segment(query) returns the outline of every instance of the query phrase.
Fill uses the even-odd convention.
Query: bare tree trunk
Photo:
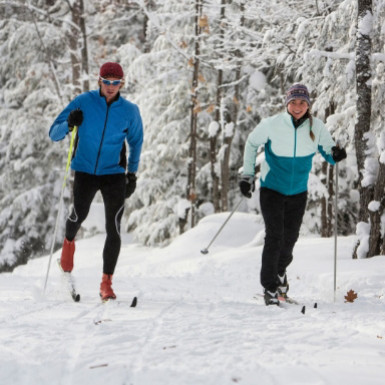
[[[72,72],[72,83],[75,87],[75,92],[78,93],[89,90],[90,88],[88,77],[83,81],[82,88],[80,84],[81,75],[89,75],[88,56],[88,50],[85,18],[84,9],[84,4],[83,0],[75,0],[72,4],[67,0],[71,14],[73,26],[70,31],[68,38],[70,53]],[[79,56],[79,42],[80,38],[82,42],[80,52]]]
[[[369,210],[369,213],[371,225],[369,243],[369,249],[367,257],[372,257],[380,254],[384,254],[383,246],[385,237],[381,237],[381,217],[384,211],[385,198],[384,194],[385,188],[385,164],[380,162],[379,175],[378,173],[377,182],[374,188],[374,192],[373,201],[378,203],[379,207],[375,207],[373,210]]]
[[[215,212],[219,212],[221,207],[220,202],[219,180],[219,176],[216,169],[217,159],[217,145],[218,133],[214,136],[210,137],[210,163],[211,167],[212,189],[212,201],[214,206]],[[223,69],[218,70],[217,82],[216,105],[215,116],[215,120],[220,127],[221,121],[221,107],[223,94],[222,90],[223,80]],[[225,16],[225,8],[226,0],[221,0],[220,19],[220,30],[219,35],[220,41],[223,41],[224,35],[224,30],[222,21]]]
[[[210,164],[212,183],[212,200],[214,207],[215,212],[220,212],[220,200],[219,181],[219,177],[217,171],[217,147],[218,131],[215,135],[210,137]],[[223,71],[221,68],[218,72],[217,83],[216,106],[215,117],[215,121],[220,125],[221,118],[220,114],[222,98],[222,93],[223,75]]]
[[[322,174],[325,175],[325,181],[322,182],[327,186],[328,196],[327,200],[324,196],[321,200],[321,237],[331,237],[333,233],[333,197],[335,194],[333,181],[334,171],[334,167],[326,162],[322,162]]]
[[[75,93],[81,93],[80,81],[81,61],[78,55],[78,44],[80,32],[80,4],[79,0],[76,0],[71,6],[69,2],[68,3],[70,6],[71,17],[73,25],[70,30],[68,37],[68,41],[70,52],[71,65],[72,73],[72,84],[74,85],[74,89]]]
[[[221,164],[221,195],[222,211],[228,211],[228,197],[230,178],[230,161],[231,147],[234,136],[235,131],[237,127],[238,114],[239,110],[240,92],[239,82],[241,78],[241,72],[242,66],[241,61],[242,55],[240,50],[235,51],[235,55],[238,59],[237,67],[236,69],[235,84],[232,110],[231,114],[230,119],[233,123],[233,128],[231,133],[225,133],[224,144],[225,148],[224,151],[224,155]],[[245,22],[244,11],[245,11],[243,1],[240,3],[241,19],[240,25],[243,27]]]
[[[323,162],[322,167],[322,173],[324,176],[324,180],[322,180],[326,187],[328,192],[328,200],[324,196],[321,200],[321,237],[328,237],[332,236],[333,232],[333,196],[335,195],[334,186],[334,167],[327,163],[328,162]],[[325,120],[331,115],[335,114],[335,105],[333,101],[331,101],[328,108],[325,111]]]
[[[79,24],[82,37],[83,45],[81,51],[81,60],[83,76],[86,75],[88,76],[83,81],[83,91],[87,91],[90,89],[90,85],[88,77],[89,73],[89,67],[87,38],[85,18],[84,9],[84,2],[83,0],[79,0],[79,9],[80,15],[79,20]]]
[[[195,16],[194,20],[195,30],[194,56],[193,73],[192,83],[191,106],[190,137],[188,173],[187,196],[191,203],[190,216],[191,214],[191,227],[195,227],[195,204],[197,196],[196,187],[197,148],[197,117],[199,110],[198,95],[198,91],[197,91],[199,75],[200,61],[199,57],[200,53],[200,36],[201,34],[200,19],[202,15],[202,0],[196,0],[195,7]]]
[[[360,222],[369,222],[369,214],[368,205],[372,199],[373,195],[373,186],[362,186],[363,172],[365,166],[366,152],[368,148],[365,134],[370,131],[371,119],[371,68],[370,64],[371,48],[371,42],[370,35],[365,33],[367,28],[363,28],[363,19],[372,15],[372,0],[358,0],[358,13],[357,22],[358,26],[356,46],[356,66],[357,114],[357,122],[355,126],[355,145],[359,178],[360,207],[358,218]],[[359,245],[357,245],[353,254],[353,258],[357,258],[357,250]]]
[[[144,13],[143,30],[143,42],[144,48],[142,52],[147,53],[151,51],[150,41],[148,35],[148,26],[149,20],[148,15],[145,11]],[[155,3],[153,0],[145,0],[145,5],[147,10],[151,11],[156,8]]]

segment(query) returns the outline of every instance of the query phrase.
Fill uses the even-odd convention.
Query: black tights
[[[80,172],[75,172],[74,185],[73,189],[74,197],[74,205],[71,213],[66,222],[66,237],[70,242],[74,239],[82,223],[86,218],[89,212],[90,206],[97,191],[100,190],[103,198],[105,210],[106,238],[103,253],[103,273],[108,274],[113,274],[119,256],[121,244],[120,229],[121,220],[124,208],[125,192],[125,174],[120,174],[104,175],[98,176]]]
[[[262,214],[264,219],[266,232],[264,249],[262,255],[261,282],[262,286],[266,289],[274,292],[278,286],[277,279],[278,274],[282,276],[285,272],[288,265],[292,262],[293,258],[292,252],[295,244],[298,238],[301,225],[306,206],[307,198],[307,192],[302,193],[290,196],[286,196],[275,191],[265,188],[260,188],[260,202]]]

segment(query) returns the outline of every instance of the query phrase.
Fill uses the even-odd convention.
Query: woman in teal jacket
[[[249,135],[245,147],[244,155],[243,174],[239,183],[242,194],[250,199],[254,186],[254,174],[257,153],[260,146],[264,144],[265,154],[265,159],[261,166],[260,183],[260,205],[265,224],[265,243],[262,255],[261,282],[264,289],[264,296],[266,305],[279,304],[278,296],[286,297],[289,286],[287,281],[286,270],[293,258],[292,251],[298,238],[307,200],[307,184],[312,165],[312,158],[318,150],[331,165],[347,157],[346,151],[336,146],[330,134],[320,119],[310,116],[310,97],[306,86],[299,84],[293,84],[286,93],[286,103],[287,111],[263,120],[258,125]]]
[[[71,272],[73,268],[73,260],[75,249],[75,236],[81,225],[87,216],[93,199],[97,191],[100,191],[104,202],[107,234],[103,252],[103,271],[102,282],[100,286],[100,295],[103,300],[115,299],[116,295],[112,289],[112,278],[120,251],[121,244],[120,233],[120,224],[124,207],[124,200],[132,194],[136,187],[136,173],[138,168],[143,138],[142,121],[138,107],[120,96],[119,90],[124,84],[124,75],[121,66],[117,63],[107,62],[100,68],[99,81],[100,89],[84,93],[75,98],[59,115],[52,125],[49,132],[50,138],[54,141],[62,140],[76,125],[78,130],[71,167],[75,172],[73,192],[74,199],[73,208],[66,222],[66,230],[61,257],[61,266],[64,272]],[[126,159],[126,141],[129,148],[129,155]]]

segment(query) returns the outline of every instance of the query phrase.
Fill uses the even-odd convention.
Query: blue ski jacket
[[[295,128],[291,116],[287,111],[262,120],[249,135],[245,146],[243,168],[243,175],[254,176],[257,152],[260,146],[264,144],[265,158],[261,166],[260,185],[286,195],[294,195],[307,191],[308,178],[312,167],[312,159],[316,152],[320,152],[327,162],[335,164],[331,154],[332,148],[335,144],[329,132],[321,120],[314,117],[311,129],[315,137],[314,142],[310,136],[310,122],[307,118],[299,127]]]
[[[128,160],[128,170],[134,174],[138,168],[143,138],[142,121],[138,106],[128,101],[119,95],[117,99],[108,105],[104,96],[101,95],[99,90],[93,90],[79,95],[61,112],[52,125],[49,131],[50,138],[54,141],[61,141],[69,132],[67,120],[70,111],[80,108],[83,113],[83,121],[78,130],[74,153],[71,165],[73,170],[95,175],[103,175],[125,173]],[[125,156],[125,139],[129,147],[128,159]]]

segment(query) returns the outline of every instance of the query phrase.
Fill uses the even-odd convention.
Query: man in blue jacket
[[[121,244],[120,231],[120,224],[124,208],[124,202],[134,191],[136,187],[136,173],[138,168],[143,138],[142,121],[138,107],[121,96],[119,92],[124,83],[124,74],[122,68],[118,63],[108,62],[101,66],[98,81],[99,89],[83,93],[76,97],[58,116],[51,127],[49,133],[50,138],[54,141],[61,141],[76,126],[78,130],[71,167],[75,171],[73,191],[74,200],[72,210],[66,222],[66,228],[61,257],[61,266],[64,272],[71,272],[73,268],[73,260],[75,249],[75,236],[81,225],[87,216],[93,199],[97,191],[100,191],[104,202],[107,234],[103,252],[103,274],[100,289],[101,300],[115,299],[116,296],[112,288],[112,278],[120,251]],[[126,141],[129,147],[129,155],[127,160],[126,153]]]

